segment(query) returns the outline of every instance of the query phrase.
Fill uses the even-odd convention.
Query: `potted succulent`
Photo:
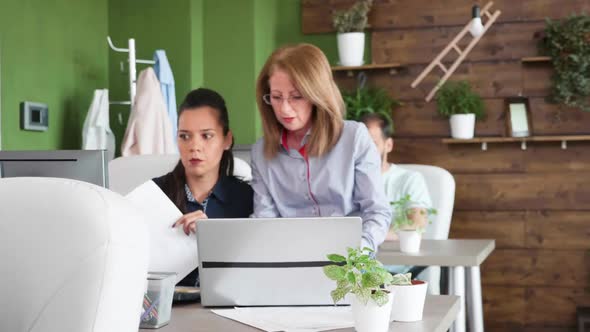
[[[400,251],[407,253],[416,253],[419,251],[422,235],[429,221],[428,217],[437,213],[436,209],[430,208],[418,208],[416,203],[412,201],[410,195],[406,195],[399,200],[391,203],[391,205],[395,207],[395,214],[394,214],[391,227],[397,232],[400,242]]]
[[[464,81],[455,82],[449,81],[442,85],[436,97],[437,107],[439,114],[450,118],[451,136],[458,139],[472,139],[474,136],[476,118],[479,119],[484,116],[484,105],[480,96],[473,92],[468,82]]]
[[[365,37],[364,30],[367,25],[367,15],[371,8],[373,0],[358,0],[352,7],[347,10],[335,12],[332,17],[334,27],[337,31],[337,39],[340,65],[345,66],[359,66],[363,64]]]
[[[324,266],[323,270],[327,277],[337,282],[337,288],[330,293],[335,304],[344,298],[348,294],[352,294],[352,308],[356,332],[383,332],[388,331],[391,313],[392,299],[391,292],[385,288],[392,284],[394,277],[383,266],[379,261],[372,257],[373,250],[366,248],[361,249],[347,248],[348,257],[334,254],[327,255],[328,259],[335,264]]]
[[[417,280],[411,280],[411,273],[405,274],[398,274],[394,276],[394,280],[388,288],[393,296],[391,317],[391,321],[410,322],[418,321],[422,320],[425,300],[427,289],[427,284],[425,281]]]
[[[378,113],[384,115],[392,124],[391,114],[392,110],[400,106],[401,102],[390,96],[387,90],[379,88],[360,87],[353,91],[341,91],[346,108],[346,119],[358,121],[364,115],[370,113]]]

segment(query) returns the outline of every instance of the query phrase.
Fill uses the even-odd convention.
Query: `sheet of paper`
[[[178,227],[172,228],[172,226],[182,215],[181,211],[176,207],[154,182],[149,180],[126,195],[127,200],[136,206],[142,213],[147,226],[150,239],[150,247],[149,272],[177,272],[177,282],[181,280],[198,266],[198,256],[196,236],[193,232],[188,236],[183,232],[182,227]]]
[[[212,310],[212,312],[221,316],[270,332],[286,331],[289,332],[314,332],[353,327],[354,323],[352,312],[350,307],[258,307],[254,308],[240,308],[220,310]]]

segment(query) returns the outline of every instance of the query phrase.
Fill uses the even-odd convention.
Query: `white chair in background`
[[[446,170],[437,166],[410,164],[395,164],[398,166],[421,173],[424,178],[429,191],[433,206],[437,211],[437,213],[432,220],[432,224],[427,227],[427,231],[423,235],[423,239],[448,239],[454,203],[455,193],[455,181],[452,175]],[[425,270],[419,275],[419,279],[426,280],[429,284],[429,292],[432,294],[440,294],[440,278],[441,272],[439,266],[431,266]]]
[[[83,331],[102,332],[120,331],[125,332],[137,331],[146,283],[148,263],[148,236],[144,224],[135,210],[123,197],[108,190],[85,182],[56,178],[23,177],[0,179],[0,263],[0,331],[23,332]]]
[[[149,180],[164,175],[172,170],[179,161],[179,155],[172,154],[170,155],[138,155],[116,158],[109,162],[109,188],[114,191],[120,194],[125,195],[140,185]],[[234,157],[234,176],[248,182],[252,179],[252,172],[250,166],[242,159]]]

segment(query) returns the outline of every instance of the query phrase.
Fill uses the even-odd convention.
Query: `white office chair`
[[[0,331],[22,332],[85,331],[100,332],[123,331],[137,331],[146,283],[148,263],[148,236],[144,224],[134,209],[121,196],[103,188],[87,183],[73,180],[53,178],[23,178],[0,179],[0,306]]]
[[[153,178],[161,176],[171,171],[179,161],[179,155],[137,155],[117,158],[109,162],[109,188],[114,191],[120,194],[125,195],[143,183]],[[234,157],[234,176],[249,182],[252,178],[252,172],[249,164],[240,158]]]
[[[437,210],[437,214],[433,219],[432,224],[430,224],[422,237],[426,239],[448,239],[454,203],[455,191],[455,181],[452,175],[446,170],[437,166],[408,164],[395,164],[410,170],[416,171],[422,174],[424,178],[429,191],[433,206]],[[440,267],[432,266],[423,271],[418,277],[420,279],[428,281],[430,294],[440,294]]]

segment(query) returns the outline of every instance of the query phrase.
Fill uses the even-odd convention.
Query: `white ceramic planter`
[[[393,285],[388,288],[393,296],[390,321],[410,322],[421,321],[423,316],[423,311],[427,289],[427,283],[419,280],[412,280],[412,285]]]
[[[420,248],[421,240],[421,233],[417,231],[413,230],[401,230],[397,232],[400,242],[400,248],[401,252],[408,253],[418,253]]]
[[[373,300],[369,300],[366,306],[358,301],[356,296],[351,296],[352,300],[352,309],[355,325],[355,330],[358,332],[387,332],[389,328],[392,306],[392,295],[390,292],[388,303],[380,307]]]
[[[363,64],[364,51],[365,39],[365,34],[362,32],[350,32],[348,33],[339,33],[337,36],[337,43],[339,56],[340,66],[359,66]]]
[[[452,138],[461,139],[471,139],[474,137],[475,125],[475,114],[471,113],[472,114],[456,114],[451,116],[449,122],[450,120],[451,134]]]

